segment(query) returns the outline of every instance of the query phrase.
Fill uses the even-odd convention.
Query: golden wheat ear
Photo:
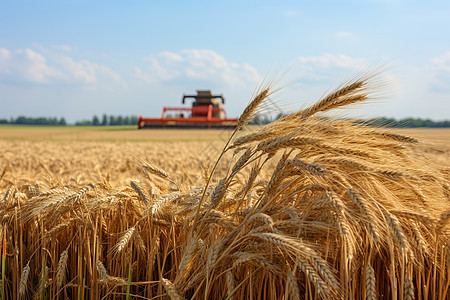
[[[272,104],[267,102],[267,99],[272,95],[279,91],[282,87],[274,87],[278,84],[276,79],[272,78],[262,83],[251,98],[251,99],[239,117],[238,122],[236,127],[236,131],[241,129],[251,121],[257,118],[266,114],[271,113]]]
[[[345,82],[330,92],[322,97],[315,103],[308,107],[288,115],[282,118],[285,121],[297,119],[305,119],[321,112],[326,112],[338,108],[346,107],[354,104],[363,103],[374,97],[373,93],[381,86],[386,86],[386,82],[381,79],[381,72],[373,71],[375,72],[366,72],[357,75],[348,81]]]

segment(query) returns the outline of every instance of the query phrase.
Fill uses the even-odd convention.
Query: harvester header
[[[223,107],[225,100],[222,95],[213,95],[210,90],[197,90],[197,95],[183,95],[182,100],[182,104],[185,104],[186,100],[190,98],[194,99],[191,107],[169,107],[163,106],[161,118],[145,118],[139,115],[138,124],[138,128],[220,128],[233,129],[236,127],[238,119],[227,118],[225,109]]]

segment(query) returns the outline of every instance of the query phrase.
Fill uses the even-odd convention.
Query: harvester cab
[[[223,95],[213,95],[210,90],[197,90],[197,95],[183,95],[182,100],[182,104],[186,104],[186,99],[192,98],[194,100],[191,107],[163,107],[161,118],[145,118],[139,115],[138,126],[139,129],[144,128],[228,128],[232,129],[236,127],[238,119],[228,119],[223,105],[225,101]]]
[[[184,105],[187,98],[191,98],[195,99],[192,105],[192,117],[207,117],[208,109],[211,104],[213,109],[212,113],[212,117],[218,117],[224,120],[224,110],[223,112],[224,97],[221,95],[213,95],[210,90],[198,90],[196,95],[183,95],[182,102]]]

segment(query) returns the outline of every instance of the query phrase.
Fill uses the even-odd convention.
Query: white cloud
[[[13,52],[11,56],[3,61],[9,71],[7,74],[11,75],[17,79],[19,77],[26,81],[29,81],[37,83],[48,83],[52,80],[64,76],[64,74],[55,68],[51,67],[48,63],[47,59],[39,53],[32,50],[32,49],[27,48],[25,49],[20,49]]]
[[[183,50],[178,53],[170,52],[162,52],[144,59],[149,64],[144,67],[144,71],[140,68],[135,68],[135,76],[147,82],[168,81],[180,79],[195,80],[210,82],[224,83],[231,86],[242,85],[249,83],[254,84],[260,80],[260,76],[255,68],[245,63],[228,62],[225,57],[211,50],[205,50],[192,49],[188,50]]]
[[[317,81],[327,81],[337,76],[342,78],[343,72],[355,71],[362,68],[366,63],[365,59],[361,58],[355,58],[342,54],[325,54],[320,56],[301,56],[294,60],[292,68],[292,71],[297,79],[303,79]]]
[[[12,51],[5,48],[0,48],[0,81],[21,83],[28,82],[41,84],[64,83],[93,85],[103,81],[110,81],[124,83],[118,74],[106,66],[94,63],[87,60],[76,60],[64,53],[54,52],[44,49],[39,52],[29,48]]]
[[[434,70],[441,71],[450,72],[450,51],[449,51],[437,57],[435,57],[431,59],[432,63],[432,67]]]
[[[11,58],[12,54],[11,53],[8,49],[4,48],[0,48],[0,74],[2,73],[6,73],[6,74],[11,72],[9,64],[7,63]]]
[[[11,52],[9,52],[9,50],[5,48],[0,48],[0,59],[2,60],[11,58]]]
[[[96,71],[94,65],[88,61],[84,60],[76,62],[70,57],[66,56],[62,56],[57,58],[57,60],[61,67],[65,70],[65,74],[72,79],[86,83],[95,83],[97,79],[96,76]]]
[[[321,56],[312,56],[306,57],[302,56],[297,58],[299,62],[304,65],[308,65],[316,67],[325,68],[337,67],[342,68],[355,68],[361,65],[364,61],[364,59],[358,58],[353,58],[349,56],[342,54],[325,54]]]
[[[430,90],[434,92],[444,92],[448,93],[450,90],[450,51],[439,56],[432,58],[429,67],[429,69],[432,74],[432,79],[430,83]]]
[[[139,67],[135,67],[133,71],[136,78],[141,80],[145,82],[146,83],[152,83],[153,81],[151,76],[147,74],[144,73]]]

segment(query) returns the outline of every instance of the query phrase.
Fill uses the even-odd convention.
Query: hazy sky
[[[192,94],[197,89],[210,89],[225,96],[228,115],[238,116],[259,83],[268,75],[285,72],[280,82],[287,85],[275,98],[285,110],[291,110],[312,102],[361,68],[388,63],[389,69],[383,76],[391,83],[384,93],[389,96],[374,104],[353,111],[356,116],[419,117],[437,120],[450,119],[450,1],[345,1],[247,1],[243,0],[211,1],[8,1],[0,0],[0,118],[16,117],[20,115],[65,117],[69,122],[103,114],[159,116],[163,105],[180,106],[182,93]]]

